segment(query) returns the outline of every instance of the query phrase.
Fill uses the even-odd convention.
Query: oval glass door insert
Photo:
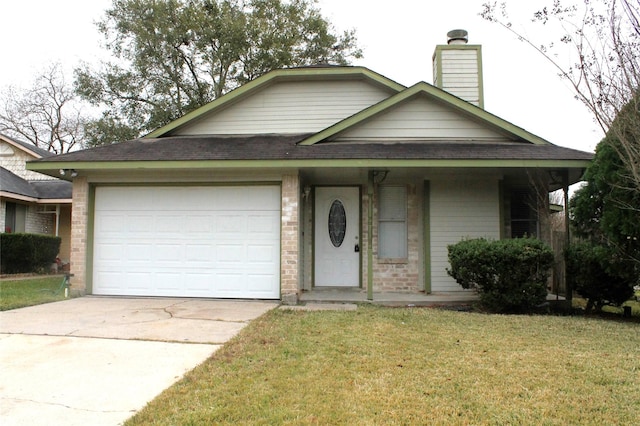
[[[334,200],[329,210],[328,225],[328,230],[330,239],[334,247],[340,247],[344,240],[346,232],[346,212],[343,203],[339,200]]]

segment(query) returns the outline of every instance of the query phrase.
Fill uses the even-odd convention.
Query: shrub
[[[554,259],[553,251],[540,240],[528,238],[491,241],[480,239],[465,240],[448,246],[449,260],[451,268],[446,271],[465,289],[475,288],[479,291],[481,303],[490,311],[505,313],[519,313],[532,311],[546,302],[547,288],[547,281]]]
[[[19,233],[4,233],[0,235],[0,268],[3,273],[21,273],[38,272],[47,268],[50,264],[54,263],[60,247],[61,238],[47,235]]]
[[[608,247],[587,242],[580,242],[572,245],[565,253],[567,264],[567,278],[573,289],[581,296],[587,299],[586,313],[594,309],[599,312],[606,305],[620,306],[633,296],[637,277],[635,275],[633,266],[623,260],[616,251]]]

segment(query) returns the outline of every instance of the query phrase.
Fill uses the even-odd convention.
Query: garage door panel
[[[247,259],[250,265],[257,265],[271,264],[277,260],[278,254],[279,253],[275,253],[273,245],[263,245],[253,244],[248,246],[247,255]]]
[[[101,262],[116,261],[122,260],[123,252],[124,248],[122,244],[114,243],[109,243],[107,242],[97,247],[94,253],[95,258]]]
[[[130,270],[125,272],[124,277],[124,281],[120,283],[121,288],[131,289],[132,290],[141,291],[143,295],[147,295],[148,291],[151,287],[152,275],[144,270]]]
[[[97,271],[98,276],[100,276],[103,281],[102,290],[106,292],[118,290],[122,289],[122,285],[125,281],[125,275],[124,271],[115,271],[111,269]],[[96,293],[99,294],[104,294],[102,293]]]
[[[246,257],[245,252],[244,245],[238,244],[222,243],[224,244],[217,244],[216,249],[217,256],[216,259],[216,266],[219,268],[231,267],[235,267],[240,264],[244,262]]]
[[[97,189],[100,192],[99,197],[96,197],[95,204],[96,211],[142,211],[153,209],[152,200],[152,193],[145,188],[140,187],[138,188],[102,187]],[[127,198],[122,197],[123,191],[127,191]]]
[[[258,239],[266,239],[270,240],[274,238],[274,235],[279,238],[279,212],[275,213],[266,212],[259,214],[249,213],[247,219],[247,230],[253,240]]]
[[[255,298],[279,298],[280,206],[280,188],[276,186],[234,187],[139,187],[130,188],[100,187],[96,189],[94,232],[94,257],[93,294],[204,297]]]
[[[205,297],[211,292],[211,289],[215,287],[214,279],[211,274],[203,273],[189,273],[185,275],[186,279],[185,282],[186,290],[191,293],[199,294]]]
[[[96,230],[106,235],[120,232],[122,228],[126,223],[124,215],[120,214],[103,214],[100,219],[96,221],[95,226]]]
[[[149,254],[153,255],[149,257],[149,261],[156,263],[160,263],[157,267],[167,266],[173,263],[179,266],[184,258],[184,252],[182,244],[174,243],[160,243],[162,244],[149,245],[147,249]]]
[[[206,267],[213,262],[215,262],[215,247],[211,244],[186,244],[186,255],[185,257],[189,265],[196,265],[202,263],[202,266]]]
[[[229,236],[231,235],[235,237],[239,234],[246,234],[246,219],[244,216],[243,212],[238,212],[238,214],[224,213],[226,214],[219,214],[215,219],[216,230],[216,234],[223,236]]]
[[[206,236],[214,231],[214,223],[215,225],[213,214],[207,215],[193,215],[189,217],[189,221],[184,224],[184,232],[191,234],[193,238],[199,238],[199,236],[205,237]]]
[[[216,274],[217,292],[223,296],[228,296],[233,294],[239,290],[246,293],[246,278],[243,273],[221,272]]]
[[[135,233],[142,237],[149,237],[152,233],[154,229],[154,218],[148,215],[134,214],[126,214],[113,215],[113,219],[121,221],[114,228],[112,232],[116,232],[123,227],[131,234]]]
[[[274,281],[275,277],[273,275],[257,274],[248,274],[248,282],[249,290],[256,292],[268,292],[270,288],[274,285]]]
[[[161,273],[157,273],[153,274],[153,280],[156,284],[155,286],[159,291],[164,293],[167,295],[171,295],[179,293],[182,287],[180,283],[183,282],[182,274],[177,272],[169,272],[165,271]]]
[[[126,245],[126,249],[124,251],[126,255],[123,260],[124,262],[125,258],[127,261],[135,264],[136,263],[144,262],[149,263],[152,259],[154,248],[151,243],[137,243],[135,244],[130,244]]]

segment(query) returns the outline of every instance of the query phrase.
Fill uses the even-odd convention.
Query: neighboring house
[[[494,239],[531,235],[547,239],[548,192],[579,181],[593,154],[554,145],[482,109],[481,47],[452,39],[452,44],[437,47],[434,56],[435,86],[422,82],[407,88],[364,67],[311,67],[277,70],[263,76],[140,139],[42,159],[29,165],[30,169],[55,175],[60,168],[74,173],[72,271],[75,275],[74,289],[92,294],[115,295],[282,299],[286,303],[295,303],[303,291],[342,287],[368,292],[442,292],[463,291],[447,273],[447,246],[466,238],[484,237]]]
[[[50,157],[54,154],[35,146],[0,134],[0,232],[13,233],[21,232],[61,236],[62,241],[60,249],[59,258],[64,262],[69,262],[70,256],[71,213],[72,196],[71,191],[72,183],[26,169],[26,161]]]

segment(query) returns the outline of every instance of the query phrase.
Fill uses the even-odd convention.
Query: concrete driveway
[[[277,306],[277,302],[190,299],[84,297],[60,302],[0,312],[0,416],[3,425],[120,425],[162,391],[180,379],[185,373],[204,361],[224,343],[239,332],[248,322]]]

